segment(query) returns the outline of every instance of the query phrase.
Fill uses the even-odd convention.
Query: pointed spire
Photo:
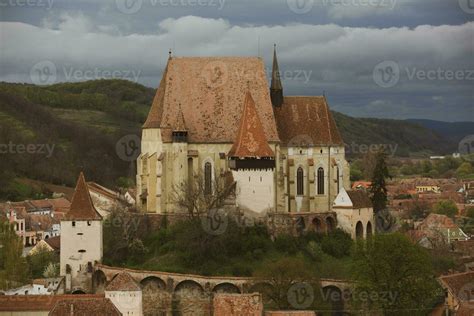
[[[73,197],[71,203],[70,210],[66,215],[66,219],[71,220],[101,220],[102,216],[98,213],[93,204],[92,200],[90,196],[89,191],[83,172],[81,172],[78,179]]]
[[[270,91],[271,100],[274,107],[280,107],[283,103],[283,90],[280,76],[280,72],[277,58],[276,49],[276,44],[274,44],[274,54],[273,58],[272,75]]]
[[[265,157],[267,158],[275,156],[273,151],[269,145],[261,122],[258,115],[254,101],[249,91],[247,91],[244,103],[240,125],[235,141],[229,153],[229,157],[248,158],[260,158]]]

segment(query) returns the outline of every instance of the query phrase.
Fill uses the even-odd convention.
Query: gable
[[[171,142],[171,132],[179,126],[179,109],[181,108],[188,133],[188,143],[233,143],[236,139],[244,105],[245,91],[250,91],[255,102],[256,108],[266,137],[269,142],[275,142],[279,141],[275,120],[270,98],[263,60],[255,57],[188,57],[178,58],[174,57],[169,59],[168,63],[148,116],[143,128],[161,128],[163,142]]]

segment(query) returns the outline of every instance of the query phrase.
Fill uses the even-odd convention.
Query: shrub
[[[351,250],[353,243],[350,235],[340,229],[336,229],[327,235],[323,237],[321,244],[322,250],[326,253],[336,258],[341,258],[350,255]]]

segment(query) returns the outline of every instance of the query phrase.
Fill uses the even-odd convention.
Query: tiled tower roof
[[[229,153],[230,157],[248,158],[249,157],[255,158],[268,157],[275,157],[274,153],[268,143],[263,127],[256,109],[255,103],[250,92],[247,92],[245,98],[243,110],[240,122],[240,126],[234,143]]]
[[[78,179],[74,194],[72,200],[70,209],[67,213],[65,217],[68,220],[101,220],[102,216],[98,213],[94,206],[91,198],[89,192],[83,173],[81,172]]]

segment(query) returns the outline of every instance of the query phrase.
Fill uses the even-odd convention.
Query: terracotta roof
[[[0,311],[5,312],[39,311],[50,311],[57,302],[64,299],[72,298],[76,299],[80,297],[82,299],[93,299],[104,298],[104,295],[93,295],[88,294],[84,295],[0,295]]]
[[[59,251],[60,249],[60,236],[54,236],[56,237],[52,237],[45,239],[45,242],[52,248],[56,251]]]
[[[70,209],[65,218],[69,220],[101,220],[102,216],[98,213],[94,206],[88,190],[88,188],[83,174],[81,171],[72,200]]]
[[[369,181],[355,181],[352,186],[352,189],[357,189],[359,186],[364,188],[366,189],[370,188],[371,184],[371,182]]]
[[[122,272],[113,278],[113,280],[106,286],[106,291],[140,291],[141,289],[130,275],[130,274],[126,272]]]
[[[368,208],[372,207],[372,202],[367,193],[363,191],[357,190],[348,190],[347,193],[352,202],[354,208]]]
[[[114,200],[118,199],[119,197],[119,193],[109,189],[94,182],[87,182],[88,187],[89,191],[93,191],[97,193],[108,197]]]
[[[256,108],[266,136],[271,143],[279,140],[268,87],[263,60],[255,57],[189,57],[177,58],[173,57],[169,59],[147,119],[143,128],[161,128],[163,142],[172,142],[171,133],[176,127],[180,104],[188,133],[188,143],[234,143],[238,130],[238,124],[244,105],[244,91],[249,89],[256,103]]]
[[[474,315],[474,302],[470,301],[472,302],[462,302],[456,312],[456,316],[470,316]]]
[[[472,291],[474,284],[474,271],[468,271],[470,272],[459,273],[447,275],[439,277],[439,279],[443,285],[443,286],[448,288],[452,295],[459,301],[466,301],[473,300],[472,296],[470,297],[466,290]]]
[[[425,218],[421,224],[420,223],[419,229],[436,228],[458,228],[458,226],[454,223],[452,219],[444,215],[440,214],[431,213]]]
[[[343,141],[326,101],[325,97],[321,96],[293,96],[289,97],[284,97],[284,104],[280,107],[275,107],[274,110],[279,136],[283,146],[320,145],[343,145]]]
[[[116,315],[120,316],[122,314],[115,306],[110,299],[101,297],[102,298],[79,298],[79,295],[76,295],[76,298],[69,298],[60,300],[56,303],[48,315],[53,316],[62,316],[66,315],[75,316],[98,315],[103,315],[112,316]]]
[[[231,157],[238,157],[242,158],[249,157],[255,158],[266,157],[274,157],[274,153],[270,147],[267,140],[255,106],[255,103],[250,92],[247,92],[245,98],[243,110],[240,121],[240,126],[234,143],[228,155]]]

